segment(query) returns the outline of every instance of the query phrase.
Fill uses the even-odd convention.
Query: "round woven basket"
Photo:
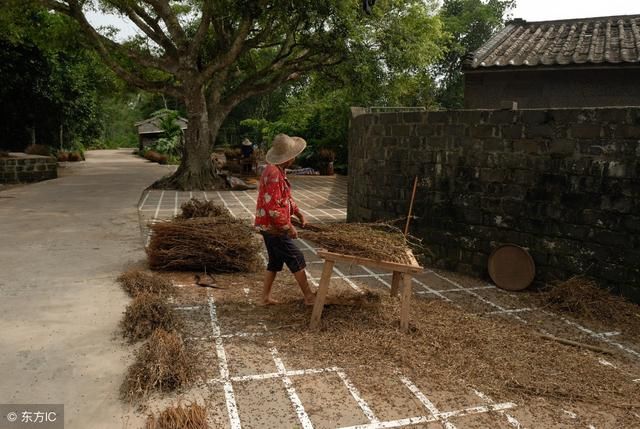
[[[529,253],[523,248],[514,244],[507,244],[497,247],[491,254],[488,261],[488,267],[489,275],[496,285],[502,289],[510,291],[518,291],[526,289],[533,281],[535,276],[535,263]]]

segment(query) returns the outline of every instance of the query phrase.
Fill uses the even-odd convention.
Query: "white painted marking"
[[[151,191],[147,191],[149,190],[145,191],[145,195],[141,203],[139,204],[138,209],[139,210],[141,210],[144,206],[149,196],[150,192]]]
[[[613,368],[617,368],[616,365],[615,365],[612,363],[603,358],[598,358],[598,362],[602,365],[604,366],[608,366]]]
[[[179,192],[177,191],[175,191],[174,214],[174,216],[177,216],[178,212],[178,198]]]
[[[313,425],[307,413],[306,412],[302,403],[294,388],[293,383],[287,374],[287,371],[282,361],[279,356],[276,348],[275,347],[270,350],[277,369],[281,376],[284,385],[290,400],[292,403],[303,429],[313,429]]]
[[[362,411],[369,420],[370,422],[375,423],[379,421],[375,415],[366,401],[362,397],[359,391],[343,371],[337,371],[337,375],[341,378],[346,387]]]
[[[240,429],[241,427],[238,411],[232,384],[230,379],[226,355],[221,335],[219,323],[217,317],[216,310],[213,297],[209,297],[209,308],[212,330],[215,341],[216,352],[218,359],[220,378],[223,384],[226,404],[229,416],[231,429]]]
[[[501,409],[498,413],[505,416],[510,426],[516,429],[524,429],[524,427],[516,418],[502,410]],[[475,389],[472,389],[475,395],[479,397],[491,405],[493,405],[496,403],[491,398],[482,392]]]
[[[435,418],[442,421],[443,427],[446,429],[456,429],[456,426],[449,422],[448,422],[446,417],[441,419],[440,416],[440,412],[434,404],[419,390],[417,386],[410,381],[407,377],[401,376],[401,380],[405,385],[432,415]]]

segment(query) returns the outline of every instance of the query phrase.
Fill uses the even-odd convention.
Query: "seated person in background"
[[[243,172],[247,173],[251,173],[252,170],[253,158],[252,156],[254,151],[252,143],[249,139],[245,138],[242,142],[241,149],[242,154],[242,158]]]

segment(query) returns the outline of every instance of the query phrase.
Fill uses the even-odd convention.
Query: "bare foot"
[[[272,305],[276,305],[280,304],[280,302],[271,298],[265,298],[267,299],[262,299],[261,304],[265,306]]]
[[[314,305],[315,301],[316,295],[314,292],[313,294],[306,297],[305,297],[304,301],[305,305],[310,306]]]

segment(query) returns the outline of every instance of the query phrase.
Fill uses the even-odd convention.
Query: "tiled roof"
[[[520,19],[512,21],[501,31],[493,37],[467,61],[466,67],[474,69],[499,67],[572,65],[587,64],[605,64],[640,63],[640,15],[629,15],[556,21],[528,22]]]

